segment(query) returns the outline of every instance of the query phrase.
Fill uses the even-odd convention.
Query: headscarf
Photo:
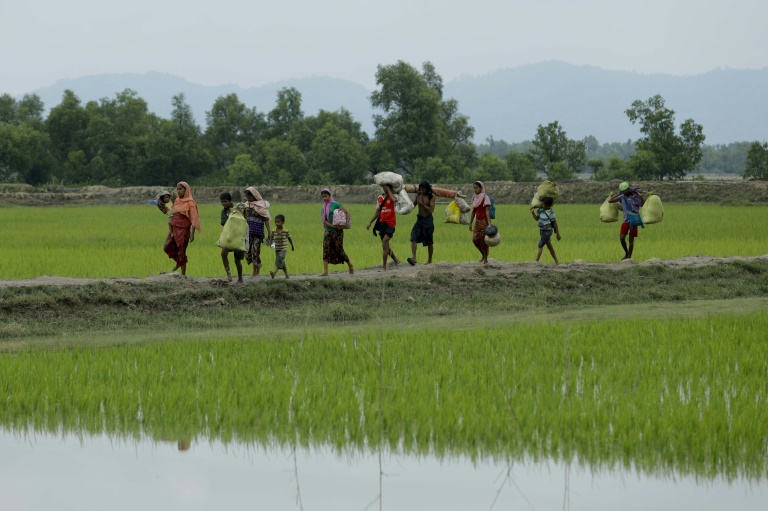
[[[490,206],[490,200],[485,193],[485,188],[483,182],[479,181],[474,182],[479,185],[481,190],[479,194],[474,194],[472,200],[472,208],[475,209],[484,206]]]
[[[322,215],[323,225],[325,225],[325,222],[328,218],[331,206],[334,201],[334,199],[330,189],[326,188],[321,190],[321,195],[326,192],[330,197],[328,201],[323,203],[322,211]]]
[[[263,200],[261,195],[255,187],[247,187],[246,191],[251,193],[256,200],[254,201],[246,201],[245,204],[246,208],[253,209],[257,214],[268,220],[272,219],[271,218],[268,208],[270,207],[270,202]]]
[[[199,232],[201,232],[199,214],[197,204],[193,199],[190,187],[186,182],[180,182],[177,184],[183,186],[186,190],[186,195],[182,198],[178,198],[174,204],[174,213],[180,213],[189,218],[193,227]]]

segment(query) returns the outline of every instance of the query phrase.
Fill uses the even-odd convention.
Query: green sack
[[[233,208],[224,226],[221,234],[215,245],[224,249],[242,251],[246,251],[246,241],[248,230],[247,222],[241,213],[237,210]]]
[[[616,202],[612,203],[608,201],[612,196],[610,193],[608,197],[600,207],[600,220],[607,223],[614,222],[618,221],[619,213],[618,203]]]
[[[652,224],[661,222],[663,220],[664,212],[662,203],[658,195],[651,193],[641,209],[641,215],[644,224]]]
[[[538,192],[535,192],[532,200],[530,206],[533,208],[538,209],[543,208],[546,206],[541,201],[539,197]]]
[[[559,194],[557,184],[546,179],[538,188],[536,193],[539,199],[546,197],[552,197],[553,201],[557,201]]]

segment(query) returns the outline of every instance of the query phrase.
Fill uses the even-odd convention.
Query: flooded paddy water
[[[670,474],[647,475],[624,469],[594,471],[577,463],[526,460],[514,462],[476,461],[463,457],[445,459],[388,453],[339,453],[327,448],[302,448],[187,441],[115,440],[103,435],[94,437],[27,435],[0,432],[0,492],[3,510],[41,510],[45,509],[114,510],[300,509],[321,511],[378,509],[393,510],[555,509],[624,510],[670,509],[679,510],[762,510],[768,500],[767,482],[740,479],[725,481]]]

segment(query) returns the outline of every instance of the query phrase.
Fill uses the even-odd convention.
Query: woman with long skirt
[[[354,268],[343,248],[345,226],[335,226],[333,223],[333,212],[340,209],[346,216],[348,226],[351,220],[350,212],[338,202],[334,201],[331,192],[328,188],[324,188],[321,192],[321,197],[323,201],[323,206],[321,212],[321,216],[325,231],[323,241],[323,272],[320,276],[328,276],[328,264],[338,264],[347,263],[350,274],[354,274]]]
[[[173,214],[169,221],[169,232],[164,245],[164,250],[168,257],[174,260],[176,264],[172,271],[176,271],[180,267],[182,275],[186,275],[186,269],[188,261],[186,253],[189,243],[194,242],[195,231],[201,232],[198,206],[192,197],[189,185],[185,182],[179,182],[176,187],[177,199],[173,207]]]
[[[252,278],[259,276],[262,267],[261,254],[261,248],[264,243],[266,234],[269,242],[268,235],[271,231],[270,226],[270,222],[271,216],[269,210],[270,203],[264,200],[258,190],[254,187],[248,187],[245,192],[246,198],[244,205],[244,215],[247,221],[248,227],[248,240],[246,252],[246,259],[247,263],[252,265]]]
[[[472,200],[472,211],[469,226],[469,230],[473,232],[473,242],[476,247],[481,253],[481,263],[488,264],[489,247],[485,242],[485,228],[491,224],[490,211],[490,199],[485,193],[484,184],[480,181],[476,181],[473,185],[474,194]]]

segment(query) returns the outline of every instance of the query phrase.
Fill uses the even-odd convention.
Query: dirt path
[[[744,257],[732,256],[721,258],[705,256],[684,257],[672,260],[650,259],[640,263],[629,261],[613,263],[597,263],[578,260],[557,266],[532,262],[502,262],[491,259],[489,265],[483,265],[477,262],[465,263],[440,262],[430,265],[417,265],[412,267],[405,263],[382,272],[378,267],[358,268],[353,275],[343,272],[333,273],[327,277],[322,277],[317,274],[292,275],[290,279],[298,281],[325,279],[340,279],[344,280],[361,279],[370,280],[393,279],[421,280],[432,274],[443,274],[456,277],[478,276],[487,277],[507,277],[522,273],[537,274],[544,272],[587,272],[598,269],[619,271],[634,266],[660,266],[670,268],[694,268],[734,262],[768,261],[768,254],[760,257]],[[226,286],[231,284],[222,278],[213,278],[183,277],[177,273],[166,273],[142,278],[127,277],[123,278],[74,278],[50,276],[42,276],[34,279],[14,280],[0,280],[0,288],[60,286],[82,286],[97,283],[107,283],[150,284],[160,282],[178,282],[190,287],[199,286]],[[252,285],[270,280],[269,274],[255,279],[246,277],[245,284]],[[275,279],[284,279],[278,275]]]

